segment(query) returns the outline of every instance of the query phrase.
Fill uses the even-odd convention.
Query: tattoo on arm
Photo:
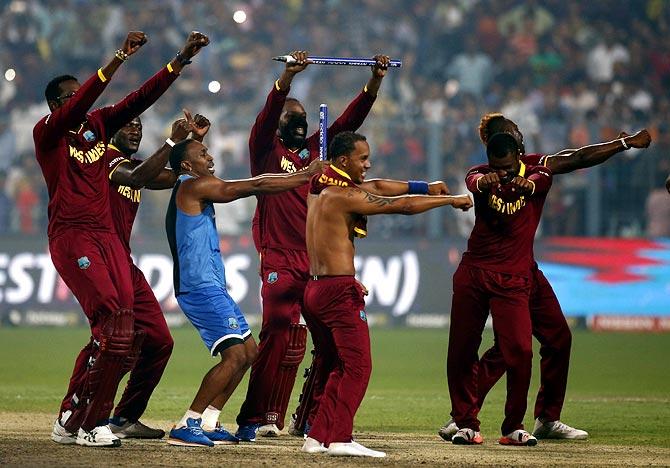
[[[395,201],[395,199],[391,199],[384,197],[380,197],[369,193],[364,191],[362,191],[364,195],[367,202],[381,207],[391,204]]]

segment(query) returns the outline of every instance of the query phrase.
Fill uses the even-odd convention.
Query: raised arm
[[[192,119],[183,118],[175,121],[172,126],[171,136],[155,153],[143,161],[121,164],[114,168],[110,175],[110,179],[117,185],[125,185],[137,189],[142,188],[161,175],[167,163],[170,153],[173,144],[183,140],[187,137],[194,123]],[[159,185],[162,189],[164,184],[168,183],[170,179],[173,186],[176,179],[174,176],[169,179],[165,179],[166,175],[161,178],[165,180]],[[187,117],[191,117],[189,113]]]
[[[329,144],[336,134],[345,131],[356,131],[363,123],[369,113],[376,98],[383,78],[386,74],[389,61],[389,57],[385,55],[377,55],[373,58],[378,61],[372,68],[372,75],[364,89],[349,105],[345,110],[333,123],[328,129],[328,136]]]
[[[385,197],[372,194],[358,188],[345,188],[333,186],[325,189],[320,196],[324,198],[325,206],[330,204],[339,210],[354,214],[366,215],[385,214],[396,214],[411,215],[421,213],[433,208],[448,205],[467,211],[472,205],[472,201],[469,195],[439,195],[435,196],[425,195],[410,195],[391,197]]]
[[[189,35],[182,49],[171,62],[147,81],[138,89],[127,96],[116,105],[101,109],[104,121],[109,133],[113,134],[127,122],[139,115],[152,105],[169,87],[176,79],[182,70],[201,49],[209,44],[209,37],[199,32],[193,30]]]
[[[127,36],[121,48],[107,65],[101,68],[92,76],[66,101],[52,112],[46,119],[43,125],[35,126],[34,136],[35,142],[44,147],[55,144],[57,139],[67,131],[85,120],[88,111],[104,90],[116,71],[127,57],[134,54],[147,41],[144,32],[132,31]]]
[[[258,115],[252,128],[249,140],[249,145],[252,168],[252,172],[257,172],[257,169],[253,169],[254,165],[258,165],[264,156],[266,156],[270,149],[276,134],[283,107],[293,79],[296,74],[304,70],[308,65],[306,59],[307,51],[295,51],[290,54],[296,59],[296,63],[287,63],[284,71],[280,77],[274,84],[267,98],[265,105]]]
[[[632,135],[626,135],[618,139],[602,143],[590,145],[572,151],[564,150],[556,154],[546,156],[545,165],[555,174],[565,174],[580,169],[591,167],[602,163],[608,160],[613,155],[631,148],[645,148],[649,146],[651,138],[647,130],[644,129]]]

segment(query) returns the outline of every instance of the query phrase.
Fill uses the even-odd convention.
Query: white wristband
[[[630,146],[626,143],[624,138],[620,138],[619,140],[622,144],[624,148],[625,150],[626,148],[626,150],[630,148]]]
[[[169,145],[170,147],[174,147],[175,146],[175,142],[170,138],[167,138],[165,141],[165,143]]]

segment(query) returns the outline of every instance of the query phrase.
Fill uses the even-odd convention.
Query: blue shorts
[[[245,318],[237,305],[224,288],[210,287],[191,291],[181,294],[177,298],[178,304],[186,316],[198,331],[202,339],[213,357],[234,344],[242,344],[252,334]]]

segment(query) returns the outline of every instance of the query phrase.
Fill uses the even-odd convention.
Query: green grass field
[[[571,373],[563,420],[572,425],[588,430],[592,443],[618,445],[622,444],[670,447],[670,335],[601,334],[579,331],[574,333]],[[447,418],[450,406],[445,374],[447,330],[372,329],[374,374],[356,421],[356,428],[367,432],[413,432],[433,435]],[[86,329],[5,329],[0,329],[0,411],[56,413],[76,354],[88,337]],[[174,330],[175,349],[165,375],[149,406],[146,417],[152,419],[173,420],[181,416],[189,403],[205,371],[214,363],[192,328]],[[500,381],[491,393],[481,415],[483,435],[497,438],[503,410],[504,381]],[[246,379],[224,410],[222,419],[227,423],[233,423],[246,389]],[[532,428],[532,411],[539,369],[536,359],[526,424]],[[290,408],[294,409],[302,379],[299,379]],[[489,345],[492,337],[488,333],[483,346]]]

